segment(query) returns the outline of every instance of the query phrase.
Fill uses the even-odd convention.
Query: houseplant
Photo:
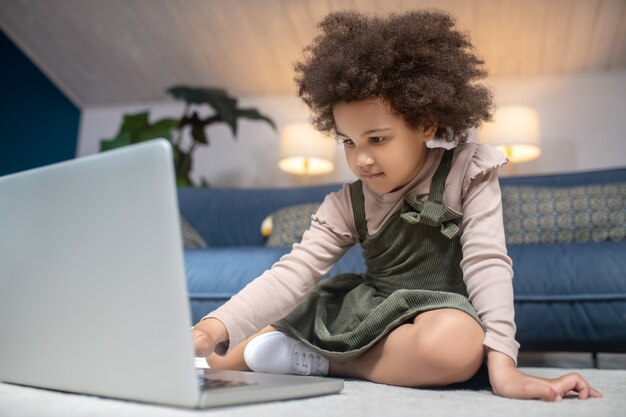
[[[230,127],[235,140],[237,136],[238,119],[243,118],[266,121],[276,130],[276,124],[267,116],[262,114],[255,108],[238,108],[238,100],[230,95],[223,89],[211,87],[193,87],[181,85],[169,88],[167,92],[176,99],[184,101],[185,105],[183,113],[179,118],[163,118],[150,124],[148,111],[131,114],[125,114],[118,132],[114,138],[100,140],[100,151],[104,151],[157,138],[166,138],[172,145],[177,186],[208,186],[207,180],[202,178],[200,184],[195,184],[190,176],[193,165],[193,154],[199,146],[207,146],[211,143],[206,129],[211,125],[217,123],[225,123]],[[212,114],[204,118],[200,116],[199,111],[202,106],[208,106],[213,110]],[[187,136],[191,140],[184,140]]]

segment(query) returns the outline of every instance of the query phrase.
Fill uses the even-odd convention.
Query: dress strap
[[[428,200],[437,203],[442,203],[445,189],[445,182],[452,165],[452,160],[453,152],[451,148],[445,151],[441,161],[432,179],[428,197]]]
[[[350,192],[355,224],[359,237],[360,241],[363,242],[367,237],[367,226],[364,203],[364,197],[362,189],[362,180],[358,180],[350,184]]]

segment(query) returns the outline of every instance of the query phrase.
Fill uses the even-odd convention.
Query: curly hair
[[[339,102],[352,102],[372,98],[381,98],[389,105],[393,113],[403,116],[408,125],[414,128],[434,119],[437,125],[436,138],[459,143],[466,142],[469,129],[491,119],[492,97],[490,90],[474,81],[486,77],[487,73],[483,66],[484,62],[474,54],[472,45],[466,34],[454,29],[455,21],[447,12],[436,10],[425,10],[385,16],[367,16],[354,11],[342,11],[329,13],[317,26],[321,31],[309,46],[305,47],[303,60],[294,64],[299,97],[312,109],[311,123],[321,132],[333,134],[336,130],[332,107]]]

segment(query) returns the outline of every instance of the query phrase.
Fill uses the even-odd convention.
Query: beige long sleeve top
[[[506,163],[506,158],[498,151],[486,145],[464,144],[455,148],[450,172],[446,181],[444,204],[463,213],[460,238],[463,254],[461,266],[470,301],[476,310],[486,329],[484,346],[506,354],[516,362],[519,346],[515,338],[512,278],[512,263],[506,252],[500,191],[496,169]],[[286,316],[314,287],[348,249],[358,242],[348,184],[341,189],[328,195],[312,218],[311,226],[304,234],[301,242],[294,244],[292,250],[218,309],[206,316],[220,320],[228,330],[229,340],[217,347],[216,352],[222,354],[262,328]],[[363,185],[368,232],[371,236],[395,213],[402,208],[404,194],[413,190],[419,199],[426,199],[431,181],[445,150],[441,148],[431,148],[428,153],[424,167],[414,179],[399,190],[379,195]]]

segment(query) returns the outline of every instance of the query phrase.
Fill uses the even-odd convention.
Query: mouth
[[[385,174],[382,172],[378,172],[380,173],[367,173],[362,174],[363,178],[367,179],[368,180],[374,180],[379,178],[383,176]]]

